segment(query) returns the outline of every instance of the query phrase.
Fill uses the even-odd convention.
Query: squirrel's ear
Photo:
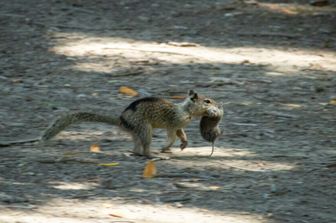
[[[198,95],[195,91],[191,90],[189,90],[189,95],[191,100],[194,101],[198,99]]]

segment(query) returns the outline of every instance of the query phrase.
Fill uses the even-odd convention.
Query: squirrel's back
[[[184,125],[183,120],[190,121],[189,115],[181,109],[180,110],[179,106],[165,99],[153,97],[147,97],[145,98],[139,99],[131,103],[122,113],[120,117],[121,124],[130,126],[134,124],[139,123],[145,122],[149,124],[154,128],[176,128],[180,125]]]

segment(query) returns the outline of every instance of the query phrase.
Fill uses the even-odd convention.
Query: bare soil
[[[158,176],[151,179],[143,179],[142,172],[147,161],[143,158],[131,156],[132,141],[129,136],[115,127],[97,123],[74,125],[52,140],[41,144],[28,144],[0,148],[0,223],[61,222],[263,222],[327,223],[336,222],[336,172],[336,52],[336,8],[333,0],[323,7],[311,6],[308,1],[208,1],[202,0],[186,1],[151,1],[129,0],[114,1],[96,0],[51,0],[47,1],[29,0],[2,1],[0,12],[0,141],[21,140],[38,137],[53,119],[67,112],[86,111],[115,115],[136,98],[117,93],[120,86],[132,87],[143,96],[151,95],[163,97],[182,96],[191,88],[224,103],[225,114],[221,127],[224,133],[218,141],[214,155],[210,159],[211,146],[200,137],[197,119],[186,129],[189,140],[188,148],[180,152],[177,142],[170,160],[156,161]],[[165,140],[165,133],[157,130],[152,143],[153,151],[159,151]],[[91,144],[100,144],[102,153],[88,152]]]

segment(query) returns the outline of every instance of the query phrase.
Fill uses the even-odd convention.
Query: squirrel
[[[151,157],[150,146],[152,139],[152,133],[154,128],[159,128],[166,129],[168,138],[167,144],[162,148],[161,152],[170,152],[170,148],[178,137],[181,142],[180,146],[181,150],[187,147],[188,142],[187,137],[183,129],[189,124],[193,117],[220,117],[224,114],[219,104],[214,100],[201,95],[190,89],[188,95],[182,103],[175,104],[165,99],[154,97],[147,97],[136,100],[127,106],[120,116],[109,116],[85,112],[80,112],[66,115],[54,121],[47,129],[40,138],[22,141],[0,143],[0,147],[9,146],[17,144],[29,143],[49,140],[70,125],[75,123],[84,122],[100,122],[118,126],[122,129],[131,134],[134,144],[133,154]],[[210,138],[202,134],[204,139],[213,142],[217,136]],[[211,128],[206,127],[205,121],[200,127],[211,132]],[[218,128],[216,123],[213,127]]]

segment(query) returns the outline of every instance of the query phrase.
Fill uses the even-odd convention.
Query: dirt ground
[[[120,86],[129,86],[144,96],[152,95],[167,98],[184,95],[188,89],[194,89],[224,103],[225,114],[221,127],[224,133],[217,142],[214,155],[210,158],[211,146],[200,138],[197,119],[186,129],[189,139],[189,147],[181,152],[176,143],[170,160],[156,161],[158,176],[151,179],[143,179],[142,172],[147,161],[143,158],[131,156],[132,141],[129,136],[115,127],[97,123],[73,125],[53,140],[39,144],[27,144],[0,148],[0,223],[147,222],[173,222],[306,223],[310,222],[327,223],[336,222],[336,137],[336,25],[336,13],[335,2],[330,0],[328,6],[311,6],[308,1],[250,1],[206,0],[157,1],[125,0],[116,1],[98,0],[12,0],[2,1],[0,11],[0,142],[37,138],[54,118],[67,112],[86,111],[115,115],[136,98],[117,93]],[[157,152],[165,140],[165,132],[155,131],[152,147]],[[100,144],[102,153],[88,152],[91,144]]]

